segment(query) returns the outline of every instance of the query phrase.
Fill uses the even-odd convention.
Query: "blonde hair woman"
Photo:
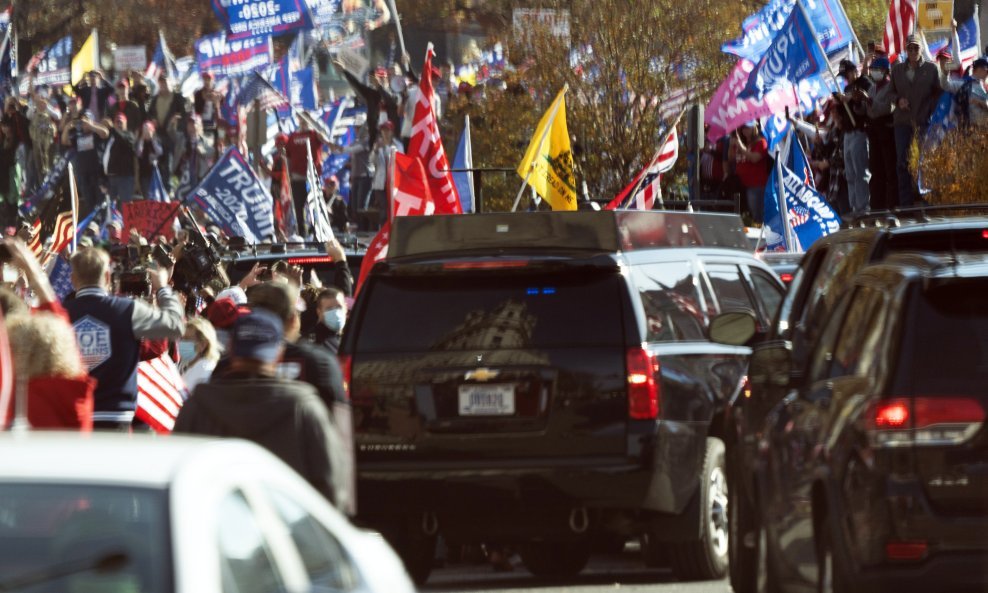
[[[28,398],[27,414],[29,423],[35,428],[73,428],[87,431],[92,431],[93,396],[96,381],[88,376],[82,363],[73,328],[64,318],[52,313],[38,312],[32,314],[13,314],[6,320],[16,378],[26,382]]]
[[[206,319],[197,317],[188,320],[184,338],[180,344],[180,351],[182,355],[180,369],[187,388],[190,394],[199,383],[208,382],[215,367],[221,355],[221,349],[216,332],[211,323]]]

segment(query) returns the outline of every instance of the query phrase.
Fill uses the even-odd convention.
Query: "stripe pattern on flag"
[[[661,196],[661,174],[667,172],[672,169],[678,157],[679,140],[676,128],[674,126],[669,132],[662,146],[651,163],[637,175],[633,181],[627,186],[607,205],[605,209],[625,208],[649,210],[653,208],[656,200]],[[634,195],[629,197],[629,193],[637,186],[638,190]]]
[[[148,361],[141,361],[138,365],[137,385],[138,389],[137,406],[135,416],[150,426],[156,432],[164,434],[171,432],[181,407],[188,396],[188,392],[176,366],[167,353],[159,357]]]
[[[915,25],[917,10],[917,0],[891,0],[884,36],[884,46],[890,60],[894,61],[896,56],[905,51],[907,37],[912,33]]]

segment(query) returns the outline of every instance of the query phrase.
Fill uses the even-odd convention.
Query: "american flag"
[[[891,0],[884,36],[884,44],[885,50],[890,60],[894,61],[896,56],[905,50],[907,37],[912,33],[915,25],[918,0]]]
[[[185,384],[176,366],[167,353],[159,357],[146,361],[141,361],[138,365],[137,387],[138,391],[136,417],[144,422],[158,433],[170,433],[173,429],[176,418],[188,394]]]
[[[259,100],[261,110],[271,109],[290,104],[288,99],[282,94],[266,79],[258,72],[254,71],[251,75],[249,81],[244,84],[237,97],[237,103],[242,106],[248,106]]]
[[[56,295],[60,300],[64,300],[73,290],[71,279],[71,263],[64,257],[60,256],[56,258],[49,276],[50,283]]]
[[[810,218],[811,214],[809,210],[800,206],[795,206],[789,209],[789,217],[790,227],[795,228],[806,223]]]
[[[169,49],[163,33],[160,29],[158,35],[158,44],[151,60],[147,67],[145,75],[148,79],[156,80],[161,72],[166,72],[168,76],[171,80],[177,80],[178,74],[175,58]]]
[[[661,174],[670,171],[678,158],[679,139],[674,125],[669,132],[664,143],[648,166],[643,169],[604,209],[628,208],[633,209],[652,209],[656,199],[661,196]],[[637,187],[634,196],[630,196],[631,192]]]
[[[322,187],[313,161],[310,144],[306,143],[307,155],[307,194],[304,212],[306,227],[310,229],[316,241],[323,242],[332,240],[334,236],[325,202],[322,195]]]

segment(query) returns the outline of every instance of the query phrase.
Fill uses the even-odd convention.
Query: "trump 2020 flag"
[[[243,237],[247,243],[255,244],[275,234],[272,198],[245,159],[235,147],[230,147],[207,175],[189,195],[209,217],[230,237]]]
[[[775,35],[784,25],[796,8],[796,0],[772,0],[758,12],[744,20],[742,36],[721,46],[723,51],[754,62],[758,60],[769,47]],[[824,50],[828,56],[833,55],[851,44],[854,36],[849,20],[840,0],[801,0],[810,21]]]
[[[796,84],[802,80],[823,72],[827,67],[827,58],[822,52],[813,28],[798,4],[786,23],[777,33],[768,49],[756,64],[750,74],[746,88],[741,92],[741,97],[761,97],[777,87]]]
[[[786,166],[773,168],[766,185],[765,202],[766,251],[779,251],[803,252],[818,239],[840,230],[841,219],[822,195],[805,182],[805,178],[798,175]],[[779,205],[777,169],[781,169],[783,174],[782,189],[784,194],[785,216],[779,210]],[[784,226],[786,219],[790,225],[795,244],[788,246]]]
[[[71,77],[72,45],[72,36],[66,36],[45,50],[44,57],[38,62],[34,85],[45,85],[58,86],[69,84]]]

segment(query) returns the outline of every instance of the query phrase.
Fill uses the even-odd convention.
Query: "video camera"
[[[206,237],[197,231],[190,234],[189,242],[185,245],[181,256],[176,263],[172,278],[174,287],[180,291],[189,293],[201,288],[207,283],[221,275],[221,257],[219,253]]]
[[[153,246],[141,245],[131,245],[123,246],[122,271],[118,275],[117,279],[118,293],[146,299],[150,298],[152,286],[150,280],[150,265],[153,261],[160,267],[171,267],[175,262],[170,250],[161,244],[157,244]]]

